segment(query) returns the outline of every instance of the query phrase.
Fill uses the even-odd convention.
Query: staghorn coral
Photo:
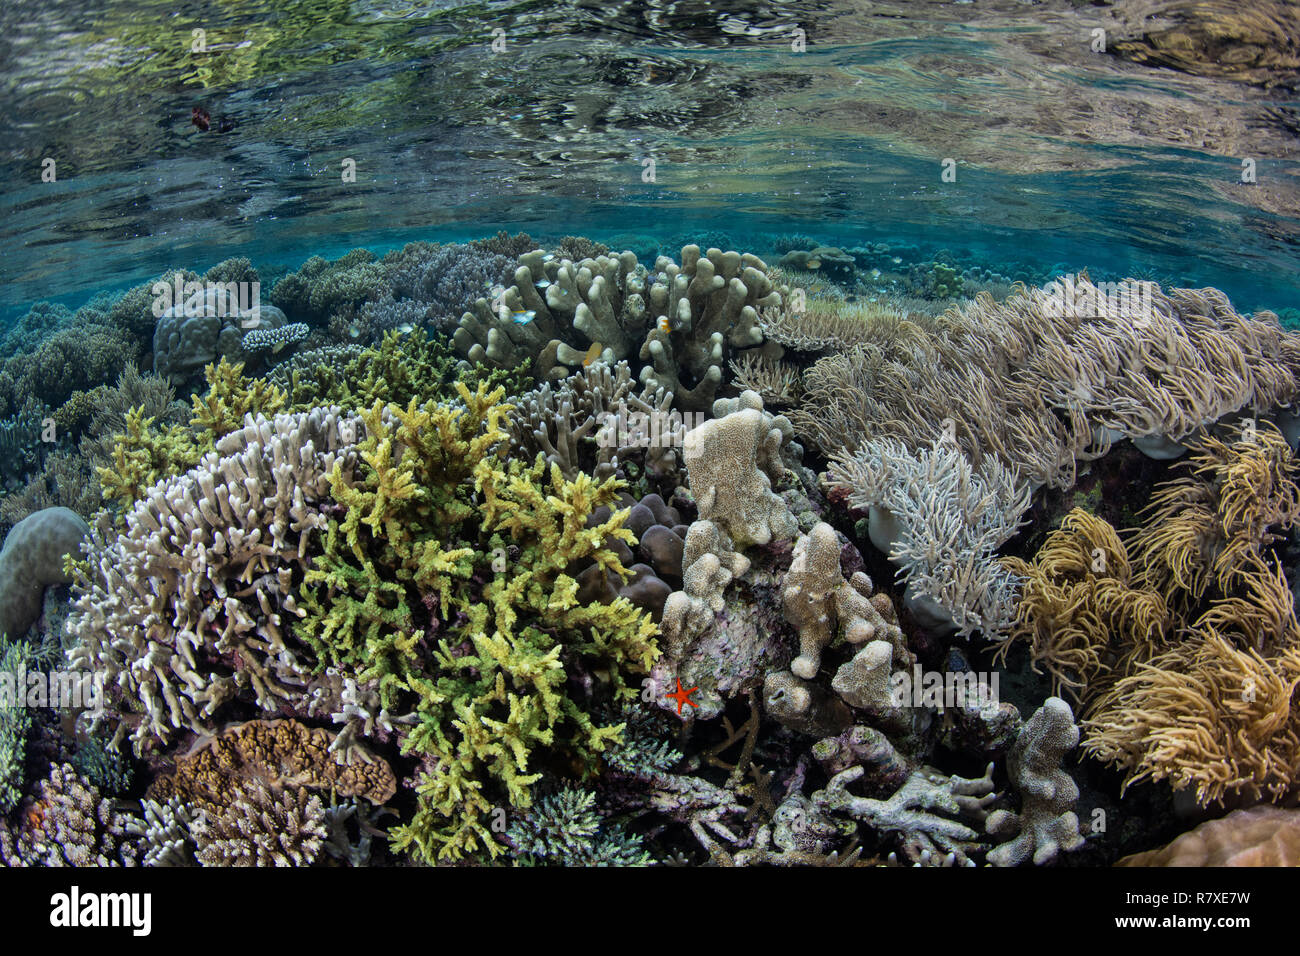
[[[203,866],[306,866],[314,862],[329,835],[325,806],[319,796],[302,789],[272,791],[256,785],[241,784],[228,794],[222,804],[202,814],[190,824],[190,832],[196,844],[195,858]]]
[[[65,764],[52,766],[47,778],[39,781],[20,809],[19,823],[14,827],[0,819],[0,861],[9,866],[130,866],[136,864],[136,847],[130,838],[135,818],[119,811],[71,767]]]
[[[148,487],[192,467],[214,447],[214,442],[239,428],[248,414],[273,414],[283,409],[286,399],[284,394],[261,379],[244,378],[242,363],[231,365],[223,360],[204,369],[209,389],[203,396],[193,395],[190,428],[172,424],[163,430],[153,428],[154,418],[145,414],[145,405],[128,410],[125,416],[125,433],[115,434],[110,463],[97,468],[102,484],[105,498],[127,509],[142,497]]]
[[[977,473],[955,442],[940,439],[913,456],[902,442],[886,439],[868,441],[853,456],[844,451],[832,458],[828,482],[844,493],[852,507],[870,510],[870,533],[873,543],[896,563],[908,581],[906,600],[910,608],[936,627],[950,627],[965,637],[978,629],[991,637],[1011,626],[1018,579],[994,560],[995,551],[1014,534],[1030,504],[1029,490],[1016,473],[992,462],[984,475]]]
[[[143,817],[128,821],[127,832],[136,838],[141,853],[140,864],[147,867],[165,867],[192,866],[196,864],[191,829],[197,817],[181,799],[174,798],[162,803],[146,798],[141,803]]]
[[[577,866],[644,866],[653,862],[637,835],[628,833],[617,823],[601,820],[596,809],[596,794],[592,791],[568,786],[539,798],[533,806],[515,818],[504,836],[517,862],[526,865]]]
[[[381,401],[404,407],[412,401],[451,400],[456,396],[456,382],[463,382],[473,390],[481,381],[491,389],[503,384],[511,392],[524,391],[525,369],[502,370],[459,363],[441,340],[427,335],[421,328],[408,334],[389,332],[378,345],[355,352],[331,354],[329,364],[292,369],[285,389],[295,410],[301,411],[327,404],[334,404],[350,410],[366,409]],[[283,377],[272,375],[271,381],[283,382]]]
[[[1078,787],[1062,767],[1064,756],[1078,744],[1079,735],[1070,706],[1063,700],[1052,696],[1025,723],[1008,756],[1009,773],[1023,803],[1019,813],[1003,810],[994,811],[985,822],[989,835],[1012,838],[988,853],[987,861],[995,866],[1016,866],[1031,858],[1036,866],[1053,861],[1059,852],[1077,849],[1084,841],[1078,830],[1078,821],[1073,809],[1079,795]]]
[[[556,383],[546,382],[520,396],[509,417],[512,445],[527,461],[543,453],[548,463],[558,464],[567,479],[582,471],[599,478],[617,475],[629,481],[640,479],[643,487],[656,486],[667,495],[678,481],[679,453],[689,426],[681,413],[671,410],[672,395],[644,385],[637,390],[626,361],[610,365],[600,361]]]

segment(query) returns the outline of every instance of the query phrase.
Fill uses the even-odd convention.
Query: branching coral
[[[581,603],[567,566],[584,558],[618,575],[626,571],[604,543],[610,537],[635,540],[622,526],[625,511],[588,527],[591,512],[618,499],[619,482],[578,475],[572,482],[544,462],[503,464],[489,452],[504,439],[502,390],[472,392],[459,382],[461,406],[379,406],[363,414],[366,433],[355,478],[338,469],[331,481],[331,494],[344,510],[343,520],[330,520],[323,556],[307,574],[306,608],[311,639],[322,661],[354,668],[360,680],[376,680],[384,707],[412,709],[418,718],[402,747],[426,760],[415,818],[394,833],[396,847],[410,849],[429,862],[458,858],[475,850],[500,851],[486,823],[496,798],[526,809],[537,774],[529,772],[530,753],[539,748],[562,748],[589,761],[619,736],[619,726],[598,727],[565,690],[568,672],[601,669],[607,696],[620,699],[635,693],[625,678],[648,670],[657,654],[652,621],[621,597],[606,605]]]
[[[116,534],[104,518],[94,530],[87,564],[79,565],[69,634],[77,638],[76,659],[85,670],[101,672],[112,689],[119,715],[139,747],[151,739],[168,741],[181,727],[202,733],[210,730],[224,702],[245,692],[264,710],[273,712],[300,693],[310,666],[287,627],[291,618],[302,614],[293,591],[324,519],[317,508],[329,489],[329,475],[337,462],[340,477],[350,469],[357,426],[334,410],[320,409],[308,414],[249,417],[244,427],[218,440],[214,451],[187,473],[154,484],[124,517],[124,529]]]
[[[512,823],[504,837],[517,861],[530,865],[575,866],[644,866],[652,862],[649,854],[642,848],[640,837],[627,833],[619,823],[602,821],[596,813],[596,792],[572,787],[567,787],[542,797]]]
[[[38,782],[32,795],[23,803],[17,825],[12,827],[0,819],[0,861],[9,866],[135,866],[137,850],[131,837],[133,817],[118,810],[70,767],[65,764],[53,766],[47,778]]]

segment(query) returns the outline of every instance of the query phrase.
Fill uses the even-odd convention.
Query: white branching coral
[[[77,641],[72,660],[87,673],[105,677],[123,721],[119,733],[133,723],[132,737],[139,748],[152,738],[166,743],[182,728],[204,734],[217,726],[221,705],[244,690],[262,710],[273,712],[302,692],[313,666],[288,632],[290,618],[303,615],[293,598],[294,578],[308,558],[314,532],[326,525],[317,505],[326,497],[332,468],[351,469],[359,426],[335,409],[316,409],[308,413],[246,419],[245,427],[220,439],[215,450],[188,473],[157,483],[125,517],[125,529],[119,532],[102,515],[74,585],[74,608],[66,628]]]

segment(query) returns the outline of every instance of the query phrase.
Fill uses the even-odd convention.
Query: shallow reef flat
[[[94,295],[78,310],[39,302],[2,335],[0,376],[0,860],[9,865],[1038,866],[1296,865],[1300,628],[1296,616],[1300,338],[1271,311],[1239,312],[1220,290],[1164,285],[1148,277],[1028,274],[1005,262],[965,263],[882,242],[842,248],[798,236],[773,237],[761,254],[708,245],[615,247],[585,238],[499,234],[466,243],[414,242],[379,256],[363,248],[276,271],[237,257],[201,273],[177,268],[123,293]]]

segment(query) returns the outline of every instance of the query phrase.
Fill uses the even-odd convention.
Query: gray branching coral
[[[263,710],[274,712],[301,694],[314,663],[302,657],[289,629],[290,619],[302,614],[293,597],[294,576],[310,555],[312,533],[326,524],[315,506],[327,495],[332,468],[350,469],[358,425],[330,408],[307,413],[256,419],[218,441],[216,450],[186,474],[158,483],[125,517],[125,530],[117,534],[104,520],[94,531],[88,559],[74,584],[75,608],[67,628],[78,640],[73,660],[86,671],[103,673],[138,747],[150,740],[168,741],[182,728],[204,734],[216,726],[223,703],[246,687]]]
[[[1009,771],[1023,802],[1019,813],[1003,810],[992,812],[987,821],[988,833],[1000,837],[1012,836],[1011,840],[989,852],[987,860],[995,866],[1016,866],[1031,858],[1034,864],[1041,865],[1053,861],[1059,852],[1077,849],[1085,842],[1078,831],[1078,821],[1073,809],[1079,795],[1078,787],[1062,767],[1064,756],[1078,744],[1079,734],[1070,707],[1063,699],[1053,697],[1048,699],[1025,724],[1009,755]]]

